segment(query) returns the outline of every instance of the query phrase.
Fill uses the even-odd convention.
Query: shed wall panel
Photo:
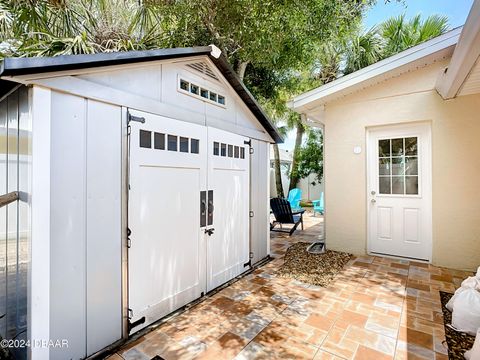
[[[269,145],[268,143],[252,139],[252,144],[253,152],[250,156],[251,172],[250,170],[251,182],[250,206],[255,215],[250,218],[251,251],[253,254],[252,263],[256,263],[266,257],[269,253],[269,161],[268,157],[269,153]]]
[[[6,319],[6,337],[10,339],[15,337],[16,333],[16,325],[17,309],[15,305],[16,301],[17,273],[16,262],[17,264],[16,255],[18,250],[17,246],[18,212],[18,201],[7,205],[7,231],[6,254],[6,300],[7,304]],[[7,192],[18,191],[18,123],[19,105],[18,92],[16,91],[7,98],[7,117],[8,135],[7,146],[8,150],[7,157]]]
[[[122,323],[121,318],[121,170],[122,162],[121,135],[121,108],[93,101],[88,101],[87,120],[87,149],[86,168],[87,190],[86,218],[87,264],[86,294],[87,302],[87,355],[90,355],[121,338]]]
[[[26,196],[22,196],[22,201],[15,201],[0,209],[0,316],[0,337],[7,339],[27,340],[27,273],[29,257],[30,238],[29,225],[29,207]],[[0,195],[21,190],[23,195],[29,193],[28,183],[29,157],[28,152],[29,144],[28,121],[29,123],[28,91],[27,87],[20,87],[5,98],[0,103]],[[26,348],[11,348],[12,355],[19,359],[26,359]]]
[[[51,259],[50,284],[50,339],[66,339],[69,344],[68,348],[50,348],[50,359],[82,358],[86,353],[86,304],[85,300],[86,280],[86,229],[85,225],[86,189],[85,159],[86,155],[86,129],[85,125],[86,109],[86,99],[59,93],[52,93],[51,146],[51,242],[50,255]]]

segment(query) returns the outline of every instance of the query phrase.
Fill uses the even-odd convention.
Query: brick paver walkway
[[[305,214],[305,231],[299,230],[291,237],[273,232],[271,246],[274,260],[186,312],[171,319],[153,331],[121,349],[109,359],[151,359],[158,355],[164,359],[268,359],[283,358],[328,359],[448,359],[444,337],[443,318],[438,290],[453,292],[464,277],[471,275],[464,272],[440,268],[424,263],[380,257],[363,256],[351,260],[344,269],[327,288],[311,286],[288,279],[276,277],[275,272],[282,263],[285,250],[295,241],[313,241],[321,237],[323,230],[323,218]]]

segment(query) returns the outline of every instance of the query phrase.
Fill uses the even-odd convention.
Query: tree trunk
[[[303,123],[299,120],[296,125],[296,137],[294,151],[293,156],[292,167],[290,175],[290,181],[289,190],[296,188],[300,179],[298,175],[298,157],[300,153],[302,142],[303,136],[305,129]]]
[[[240,62],[238,65],[237,70],[237,74],[242,82],[243,82],[247,66],[248,66],[249,62],[247,61],[245,62]]]
[[[274,154],[274,167],[275,181],[276,187],[277,197],[284,197],[283,187],[282,182],[281,174],[280,159],[278,144],[273,144]]]

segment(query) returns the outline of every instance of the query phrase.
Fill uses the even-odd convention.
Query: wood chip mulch
[[[310,243],[304,242],[299,242],[290,246],[287,250],[284,259],[284,263],[277,272],[277,275],[298,280],[305,283],[326,287],[332,280],[343,268],[348,261],[352,258],[353,254],[329,250],[322,254],[311,254],[306,250]]]
[[[451,324],[452,318],[452,314],[445,306],[450,299],[454,294],[439,291],[442,305],[442,309],[443,313],[444,321],[445,334],[448,347],[449,360],[465,360],[464,355],[465,351],[471,349],[473,345],[475,340],[475,336],[469,335],[465,333],[458,332],[448,326]]]

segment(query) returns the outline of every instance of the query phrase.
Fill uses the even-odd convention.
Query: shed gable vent
[[[215,80],[219,81],[218,77],[216,75],[211,69],[208,64],[202,61],[199,62],[189,63],[186,66],[207,76]]]

